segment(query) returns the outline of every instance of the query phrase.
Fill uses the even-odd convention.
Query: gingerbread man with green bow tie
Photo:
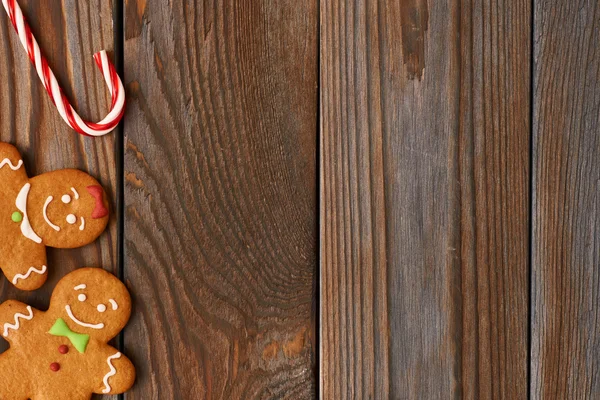
[[[8,279],[18,288],[24,290],[34,290],[42,286],[47,277],[46,246],[58,248],[74,248],[86,245],[94,241],[104,230],[108,221],[108,209],[103,189],[95,179],[88,174],[74,169],[67,169],[42,174],[33,178],[28,177],[20,154],[14,146],[0,142],[0,267]]]
[[[17,301],[8,301],[0,305],[0,331],[10,345],[9,349],[0,355],[0,400],[89,400],[93,394],[117,394],[126,392],[133,384],[135,377],[135,370],[132,364],[120,351],[106,344],[124,328],[131,314],[131,300],[126,287],[112,274],[97,268],[83,268],[70,273],[60,281],[53,292],[49,310],[44,312]]]

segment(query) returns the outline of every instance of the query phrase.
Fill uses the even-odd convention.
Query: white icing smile
[[[103,323],[94,324],[88,323],[81,321],[74,316],[69,305],[66,305],[65,308],[70,319],[77,324],[84,327],[94,329],[101,329],[105,328]]]
[[[18,210],[22,213],[23,217],[21,224],[21,231],[24,236],[29,239],[37,243],[42,243],[42,239],[35,233],[30,224],[27,213],[27,202],[29,190],[31,185],[27,182],[20,191],[16,199],[16,206]]]
[[[47,224],[51,227],[56,231],[60,231],[60,227],[51,222],[47,215],[47,209],[49,205],[53,200],[53,196],[49,196],[46,200],[46,201],[43,208],[43,216]]]

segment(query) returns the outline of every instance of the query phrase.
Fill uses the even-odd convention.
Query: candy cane
[[[95,123],[84,121],[75,111],[64,94],[54,74],[48,65],[47,60],[42,56],[39,46],[30,29],[16,0],[2,0],[5,9],[17,33],[22,44],[35,67],[39,77],[61,116],[70,127],[81,134],[89,136],[102,136],[113,130],[118,124],[124,114],[125,96],[124,87],[113,65],[109,60],[104,50],[94,54],[94,59],[104,78],[112,96],[111,108],[109,113],[102,121]]]

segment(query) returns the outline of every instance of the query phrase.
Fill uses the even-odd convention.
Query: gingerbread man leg
[[[24,237],[17,237],[11,247],[5,246],[2,250],[3,257],[0,262],[0,266],[7,279],[19,289],[24,290],[36,290],[44,284],[47,278],[47,269],[46,248],[44,245],[36,243]]]
[[[6,370],[5,367],[10,367],[6,361],[0,361],[0,368],[7,372],[0,374],[0,379],[10,381],[14,381],[15,383],[14,387],[3,385],[0,389],[0,399],[5,400],[28,400],[30,397],[25,390],[26,386],[22,385],[21,383],[17,384],[19,381],[20,377],[11,370]]]
[[[14,363],[18,360],[14,360],[10,357],[2,357],[0,360],[0,381],[7,383],[0,386],[0,399],[5,400],[28,400],[30,396],[28,390],[30,385],[23,383],[28,381],[29,376],[23,376],[22,371],[19,370],[18,364]]]

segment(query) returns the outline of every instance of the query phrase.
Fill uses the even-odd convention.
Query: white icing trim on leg
[[[19,169],[23,165],[23,161],[21,160],[18,161],[16,166],[12,164],[11,160],[7,158],[4,158],[0,164],[0,169],[6,165],[8,165],[11,170],[15,171]]]
[[[33,273],[39,274],[42,275],[46,272],[47,268],[44,264],[39,270],[32,266],[28,271],[26,274],[19,274],[15,275],[12,281],[13,284],[16,284],[19,279],[27,279]]]

